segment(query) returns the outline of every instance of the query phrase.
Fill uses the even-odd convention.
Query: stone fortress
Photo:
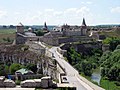
[[[22,23],[19,23],[16,27],[16,38],[14,44],[24,44],[28,41],[37,41],[38,39],[38,38],[35,33],[32,33],[32,28],[29,28],[28,31],[25,32],[24,29],[24,27]]]
[[[66,24],[59,27],[59,26],[53,28],[53,30],[48,30],[46,23],[46,21],[43,29],[44,31],[48,31],[47,32],[44,36],[36,36],[35,33],[32,33],[32,29],[30,28],[29,27],[28,31],[24,31],[24,25],[23,27],[22,23],[18,23],[20,24],[16,26],[17,31],[16,32],[16,38],[14,44],[24,44],[28,41],[37,41],[41,40],[40,41],[50,45],[56,46],[60,46],[58,45],[65,43],[78,42],[87,41],[91,41],[92,39],[93,38],[89,37],[89,30],[88,26],[87,26],[84,18],[83,17],[82,25],[80,26],[71,26]]]
[[[89,37],[88,32],[88,28],[85,22],[85,20],[83,17],[82,25],[80,26],[71,26],[66,24],[60,27],[56,27],[51,31],[48,33],[47,33],[42,37],[40,37],[40,41],[44,42],[50,45],[56,46],[61,44],[64,43],[78,42],[85,41],[91,41],[92,39],[93,38]]]

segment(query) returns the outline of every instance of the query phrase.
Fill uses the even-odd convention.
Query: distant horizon
[[[120,23],[118,24],[102,24],[90,25],[86,25],[89,26],[93,26],[106,25],[120,25]],[[19,24],[0,24],[0,26],[5,26],[3,25],[7,26],[14,25],[12,26],[17,26]],[[32,25],[22,24],[25,26],[44,26],[44,23],[43,25],[33,24],[34,25],[30,24]],[[56,25],[52,24],[54,25],[50,24],[52,25],[47,24],[47,26],[61,26],[65,24],[60,25]],[[68,25],[75,26],[77,24],[66,24]],[[82,25],[78,25],[76,26],[80,26]]]

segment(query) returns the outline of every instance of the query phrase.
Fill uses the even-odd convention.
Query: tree
[[[116,48],[118,44],[119,46],[120,42],[120,39],[114,39],[116,40],[112,40],[110,43],[110,50],[114,51]]]
[[[116,49],[120,49],[120,45],[117,45]]]
[[[22,68],[22,65],[18,64],[19,63],[14,63],[12,64],[11,64],[10,68],[10,72],[11,74],[15,74],[16,71]]]
[[[109,80],[113,80],[118,81],[120,80],[120,49],[117,49],[112,52],[111,53],[108,57],[108,53],[106,57],[104,54],[101,58],[105,60],[104,61],[101,66],[102,68],[101,73],[103,77],[107,77]]]
[[[104,39],[102,43],[105,44],[110,44],[110,43],[112,40],[112,38],[106,38],[105,41]]]
[[[40,30],[36,32],[36,35],[39,36],[43,36],[44,34],[44,32]]]
[[[83,61],[81,65],[82,71],[86,76],[91,76],[92,72],[92,64],[87,61]]]

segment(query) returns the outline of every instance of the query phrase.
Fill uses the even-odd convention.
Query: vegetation
[[[86,76],[84,77],[90,77],[93,72],[93,70],[99,67],[100,67],[101,71],[101,73],[102,79],[100,85],[101,83],[101,86],[107,90],[119,90],[120,88],[120,39],[118,38],[107,38],[102,42],[105,44],[109,44],[110,46],[110,51],[102,52],[102,50],[98,49],[91,49],[91,51],[90,52],[86,54],[77,52],[73,47],[70,47],[67,51],[67,58],[68,62],[72,65],[78,70],[81,75]],[[104,83],[109,83],[109,85],[108,85]],[[89,78],[87,79],[91,80]],[[110,89],[111,88],[113,89]]]
[[[42,36],[46,33],[41,30],[38,30],[34,32],[37,36]]]
[[[10,72],[11,74],[15,74],[16,71],[22,68],[22,65],[18,64],[19,63],[14,63],[12,64],[11,64],[10,68]]]
[[[116,38],[114,37],[119,38],[120,38],[120,29],[114,29],[111,31],[107,31],[109,32],[105,31],[99,32],[100,35],[105,35],[107,37],[111,37],[109,38],[113,37]]]
[[[9,43],[13,42],[13,41],[15,37],[15,29],[0,29],[0,43]]]
[[[117,49],[112,52],[108,52],[104,54],[103,55],[101,58],[102,64],[101,65],[102,69],[101,70],[101,74],[102,76],[107,78],[107,79],[111,81],[115,81],[120,85],[119,81],[120,83],[120,49]],[[104,58],[104,62],[103,60]]]
[[[33,64],[28,64],[24,67],[27,68],[29,70],[33,71],[35,74],[37,71],[37,65]]]
[[[15,80],[16,85],[20,85],[21,81],[19,80]]]
[[[119,45],[120,43],[120,38],[116,38],[112,37],[113,38],[105,38],[107,39],[103,40],[103,44],[109,44],[110,46],[110,50],[113,51],[116,49],[117,45]]]
[[[110,81],[103,78],[101,80],[100,86],[104,88],[106,89],[104,90],[120,90],[120,86],[117,86],[115,83],[115,81]]]
[[[0,62],[0,75],[4,75],[7,76],[7,74],[15,74],[16,71],[22,68],[25,68],[34,72],[35,74],[37,71],[37,66],[34,64],[27,64],[26,66],[16,63],[11,64],[7,65],[6,65],[2,62]]]
[[[91,76],[93,69],[96,69],[99,64],[99,59],[102,54],[101,50],[93,49],[91,51],[89,55],[87,55],[87,56],[82,53],[80,53],[76,52],[74,48],[72,47],[70,47],[67,51],[67,58],[68,62],[76,68],[79,72],[80,73],[82,73],[87,76]]]

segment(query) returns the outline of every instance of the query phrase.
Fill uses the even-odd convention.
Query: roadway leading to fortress
[[[62,67],[63,68],[64,68],[67,74],[67,76],[66,74],[69,83],[74,86],[77,87],[77,90],[104,90],[104,89],[92,83],[83,77],[79,75],[78,71],[72,67],[69,63],[65,61],[63,55],[62,55],[56,50],[60,47],[53,47],[49,49],[44,45],[40,42],[38,43],[43,47],[48,49],[46,50],[48,50],[55,55],[54,56],[54,57],[57,61]]]

